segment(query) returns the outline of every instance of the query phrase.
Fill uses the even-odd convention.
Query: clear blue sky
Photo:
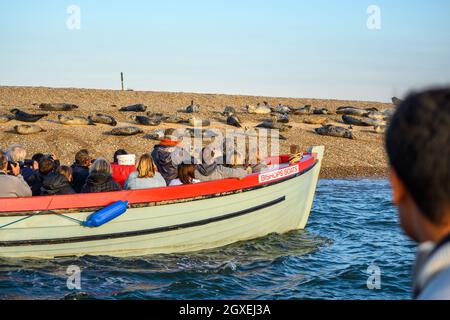
[[[402,95],[411,89],[450,84],[450,0],[341,0],[317,0],[313,1],[291,0],[127,0],[74,0],[70,1],[42,0],[0,0],[0,85],[15,85],[119,89],[119,72],[125,72],[127,87],[137,90],[225,93],[295,97],[358,99],[386,101],[393,95]],[[373,3],[381,8],[381,30],[370,30],[366,27],[367,7]],[[66,26],[68,5],[77,4],[81,10],[81,30],[69,30]]]

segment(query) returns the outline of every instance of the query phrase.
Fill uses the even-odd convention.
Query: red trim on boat
[[[68,195],[25,198],[20,198],[0,199],[0,212],[42,211],[68,209],[84,208],[103,207],[120,200],[127,201],[131,204],[158,202],[187,199],[229,192],[261,186],[282,180],[288,177],[281,175],[272,179],[268,183],[260,182],[260,174],[252,174],[241,180],[235,179],[230,179],[187,185],[154,189],[100,193]],[[298,163],[290,166],[287,168],[296,168],[295,172],[301,172],[313,166],[317,161],[315,155],[308,154]],[[269,159],[269,164],[288,162],[289,156],[284,155]]]

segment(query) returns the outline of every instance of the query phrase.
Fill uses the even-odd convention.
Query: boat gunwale
[[[169,205],[199,201],[232,195],[240,193],[249,192],[285,182],[305,174],[312,170],[319,163],[318,159],[311,155],[311,158],[306,161],[314,160],[311,164],[294,175],[289,176],[262,184],[256,184],[253,186],[245,188],[240,188],[228,191],[203,195],[195,197],[183,198],[171,200],[140,202],[132,203],[128,206],[131,208],[143,208]],[[62,209],[27,211],[9,211],[0,212],[0,218],[9,217],[21,217],[45,215],[56,214],[69,214],[89,212],[93,212],[101,209],[105,206],[96,206],[92,207],[82,207]],[[300,161],[286,168],[298,166],[300,167],[302,161]],[[254,174],[246,178],[258,177],[260,174]],[[263,173],[269,173],[278,170],[274,170]],[[218,181],[213,181],[205,183],[213,183]],[[221,181],[226,181],[230,179],[226,179]]]
[[[137,203],[129,205],[130,209],[141,208],[145,208],[165,206],[184,203],[199,201],[223,197],[257,190],[279,184],[290,180],[296,178],[309,172],[319,163],[316,161],[309,167],[296,174],[281,180],[276,181],[266,184],[244,189],[240,189],[233,191],[221,193],[207,195],[199,197],[182,199],[176,200],[155,202]],[[67,209],[21,212],[0,212],[0,218],[5,217],[16,217],[37,216],[55,214],[68,214],[92,212],[98,211],[104,207],[99,207]]]

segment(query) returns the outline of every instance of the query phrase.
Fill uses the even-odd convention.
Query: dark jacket
[[[156,145],[151,155],[158,169],[158,171],[163,177],[169,186],[170,182],[178,177],[178,170],[177,166],[173,163],[172,158],[172,153],[180,149],[179,147],[173,146]]]
[[[44,178],[39,171],[35,171],[34,173],[28,176],[25,180],[30,187],[32,191],[32,195],[35,196],[39,196],[41,193],[41,191],[43,179]]]
[[[89,168],[87,167],[80,166],[76,164],[73,164],[71,168],[72,168],[72,175],[73,179],[72,186],[75,191],[75,192],[80,193],[83,187],[86,183],[87,179],[89,175]]]
[[[118,191],[122,190],[121,185],[116,182],[110,174],[96,173],[92,173],[87,179],[86,183],[83,187],[81,191],[83,193],[92,193],[107,192]]]
[[[75,194],[74,190],[65,176],[57,173],[51,173],[44,177],[42,184],[41,191],[41,196],[48,195],[56,195]]]

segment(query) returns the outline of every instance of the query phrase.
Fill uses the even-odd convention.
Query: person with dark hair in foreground
[[[392,120],[386,136],[386,145],[391,168],[391,180],[393,192],[393,201],[398,206],[401,225],[406,234],[419,244],[414,275],[414,297],[421,300],[437,300],[450,299],[450,87],[449,89],[433,90],[410,95],[399,107]]]

